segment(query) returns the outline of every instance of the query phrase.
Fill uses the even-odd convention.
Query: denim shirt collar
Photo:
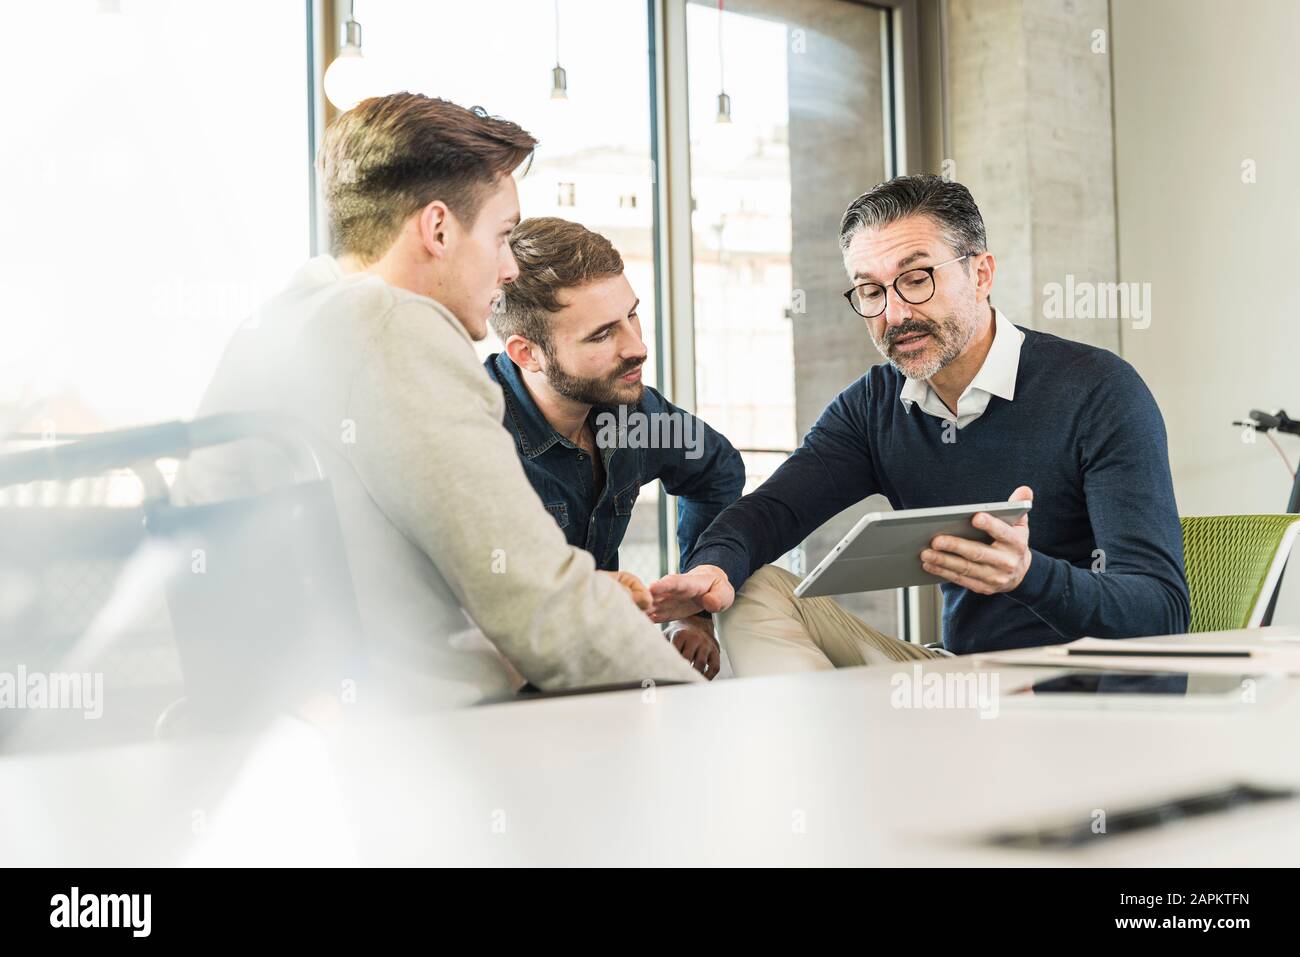
[[[527,390],[520,371],[505,352],[491,356],[490,361],[503,391],[507,411],[521,454],[528,459],[534,459],[558,443],[570,448],[577,448],[573,443],[559,434],[546,419]],[[599,413],[613,410],[598,406],[593,408],[589,418],[592,422]]]

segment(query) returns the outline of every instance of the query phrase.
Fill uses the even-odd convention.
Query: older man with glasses
[[[652,584],[655,617],[671,621],[701,610],[720,613],[720,637],[737,675],[748,675],[901,661],[939,653],[879,633],[828,598],[796,599],[794,576],[770,564],[834,515],[872,494],[884,494],[896,510],[1012,499],[1034,499],[1033,530],[1026,515],[1012,525],[982,513],[973,522],[992,539],[990,545],[939,535],[920,556],[924,567],[943,581],[943,640],[948,653],[963,653],[1060,643],[1086,635],[1111,638],[1183,632],[1189,624],[1189,601],[1163,420],[1151,393],[1130,365],[1108,351],[1014,325],[990,301],[996,265],[978,208],[966,187],[931,175],[891,179],[853,200],[842,219],[840,240],[853,288],[844,294],[887,363],[876,365],[832,400],[793,455],[760,487],[722,512],[700,538],[681,572]]]

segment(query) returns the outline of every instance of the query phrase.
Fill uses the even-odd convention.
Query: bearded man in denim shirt
[[[514,437],[525,474],[570,543],[591,553],[599,570],[618,571],[619,550],[641,487],[658,479],[678,501],[678,540],[683,560],[715,517],[740,496],[745,479],[742,457],[725,437],[642,383],[642,368],[647,355],[637,311],[639,302],[624,272],[622,258],[608,239],[573,222],[547,216],[521,222],[509,239],[520,272],[495,306],[490,322],[505,348],[485,361],[488,374],[501,386],[505,400],[504,424]],[[693,666],[711,679],[718,671],[719,649],[708,613],[669,622],[666,635]],[[650,595],[639,582],[624,582],[643,597],[648,611]]]

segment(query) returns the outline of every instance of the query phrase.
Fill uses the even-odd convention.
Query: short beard
[[[598,378],[583,378],[572,375],[565,371],[553,355],[547,350],[542,350],[548,361],[543,373],[550,387],[558,394],[573,401],[592,406],[604,406],[634,404],[642,398],[644,383],[627,384],[619,379],[643,365],[644,359],[627,363],[612,375]]]
[[[874,344],[878,350],[896,370],[909,379],[928,380],[957,358],[970,342],[975,330],[975,324],[963,325],[954,313],[945,319],[935,322],[910,319],[895,328],[887,330],[883,340],[878,340],[868,330]],[[925,359],[896,358],[889,350],[898,339],[918,333],[927,333],[932,337],[933,346],[925,352],[933,358]]]

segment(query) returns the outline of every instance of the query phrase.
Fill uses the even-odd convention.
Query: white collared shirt
[[[1015,327],[995,306],[995,336],[981,368],[958,399],[956,414],[950,411],[927,380],[908,378],[901,391],[900,399],[909,415],[913,404],[917,404],[923,412],[948,421],[955,421],[958,430],[963,428],[984,413],[992,395],[1011,401],[1014,397],[1023,332]]]

